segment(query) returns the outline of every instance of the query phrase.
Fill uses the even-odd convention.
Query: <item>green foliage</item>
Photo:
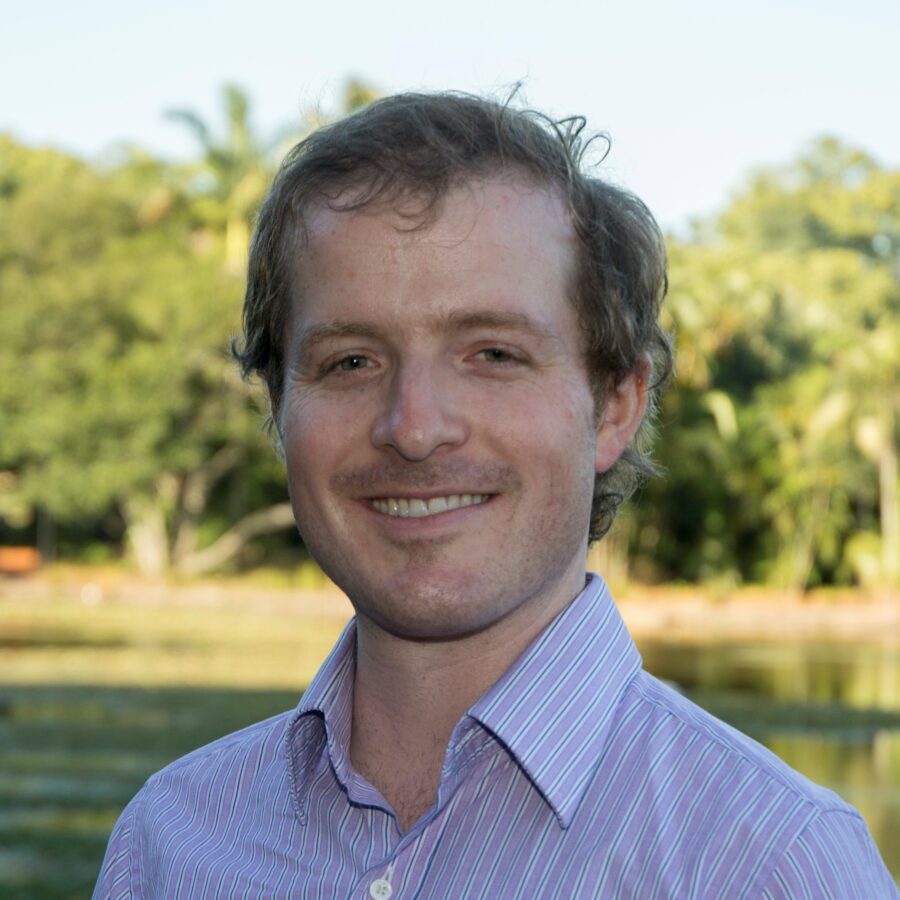
[[[5,139],[0,147],[4,189],[0,205],[0,329],[5,336],[0,357],[0,468],[13,475],[2,482],[4,505],[18,510],[41,506],[59,519],[102,516],[108,510],[142,501],[155,504],[162,476],[181,480],[227,446],[245,459],[265,453],[259,414],[227,358],[228,340],[238,331],[241,282],[224,271],[220,255],[199,238],[190,213],[190,199],[169,186],[162,166],[143,159],[127,160],[113,172],[102,172],[52,151],[30,151]]]
[[[900,173],[883,171],[863,153],[825,138],[792,166],[759,174],[713,225],[693,242],[671,242],[671,290],[667,313],[677,336],[679,385],[664,399],[661,458],[669,471],[668,482],[648,487],[649,503],[638,509],[635,552],[642,555],[641,534],[659,535],[651,560],[658,577],[766,580],[799,589],[820,583],[897,581],[900,534],[897,505],[897,428],[900,394]],[[878,562],[873,564],[873,542],[878,544]]]
[[[96,541],[97,531],[124,531],[136,563],[149,575],[173,569],[195,573],[227,562],[251,540],[270,531],[284,531],[289,519],[281,470],[264,434],[260,392],[242,383],[227,354],[231,339],[239,332],[246,252],[252,218],[277,164],[279,141],[265,142],[252,130],[249,99],[238,87],[224,87],[225,124],[220,134],[191,111],[173,111],[170,117],[193,132],[202,156],[192,165],[167,165],[134,148],[106,169],[51,150],[30,149],[0,135],[0,397],[0,529],[23,529],[39,509],[64,527],[78,527],[83,540]],[[362,82],[352,81],[346,85],[344,104],[356,108],[375,96]]]
[[[222,92],[226,124],[224,138],[215,138],[211,128],[195,113],[188,110],[172,110],[167,115],[192,131],[203,155],[197,164],[188,167],[185,174],[195,189],[195,209],[200,220],[213,229],[221,231],[224,235],[226,268],[234,274],[242,275],[250,233],[250,221],[263,197],[274,168],[273,147],[262,143],[252,129],[249,117],[250,105],[247,95],[235,85],[226,85]]]

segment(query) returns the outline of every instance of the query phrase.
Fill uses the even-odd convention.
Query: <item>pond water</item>
[[[639,642],[646,670],[676,684],[695,701],[767,746],[798,771],[842,795],[862,812],[885,861],[895,878],[900,882],[900,647],[814,644],[726,644],[694,645]]]

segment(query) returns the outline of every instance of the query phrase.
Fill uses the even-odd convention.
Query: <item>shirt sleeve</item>
[[[853,813],[836,810],[819,813],[792,843],[783,858],[769,875],[762,896],[768,900],[815,900],[826,897],[836,900],[898,900],[900,893],[894,880],[884,864],[863,820]]]
[[[135,876],[135,870],[140,864],[139,855],[137,851],[138,837],[136,830],[136,820],[142,792],[135,796],[122,813],[113,830],[109,840],[98,880],[92,896],[92,900],[139,900],[141,893],[135,891],[135,884],[139,882]]]

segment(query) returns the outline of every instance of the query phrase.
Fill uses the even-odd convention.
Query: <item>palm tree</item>
[[[205,195],[214,199],[224,222],[225,264],[227,269],[236,274],[242,273],[245,265],[252,217],[263,196],[275,164],[272,158],[274,145],[260,140],[251,127],[249,116],[249,100],[245,92],[234,84],[223,87],[223,97],[226,125],[224,138],[219,138],[196,112],[180,109],[167,111],[168,117],[183,124],[192,132],[204,152],[199,171],[211,183]]]
[[[225,264],[228,271],[238,275],[243,273],[246,263],[252,218],[261,201],[273,173],[284,151],[315,126],[327,123],[329,118],[309,113],[302,117],[295,127],[283,130],[269,140],[262,140],[253,130],[249,116],[250,104],[247,94],[237,85],[224,85],[222,94],[225,117],[224,136],[217,136],[203,119],[195,112],[183,109],[169,110],[166,115],[188,127],[204,152],[199,171],[209,183],[205,196],[214,200],[224,224]],[[365,106],[378,96],[377,91],[360,78],[348,78],[342,88],[340,98],[340,114],[345,115]]]

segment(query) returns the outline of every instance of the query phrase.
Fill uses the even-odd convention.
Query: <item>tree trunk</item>
[[[179,560],[176,567],[180,573],[188,575],[197,575],[217,568],[232,559],[252,539],[263,534],[271,533],[295,525],[291,503],[285,502],[251,514],[242,519],[209,546]]]
[[[241,453],[235,446],[225,446],[215,453],[201,466],[181,478],[179,503],[173,530],[174,537],[170,559],[177,569],[181,559],[190,557],[196,550],[200,518],[205,510],[211,488],[240,461]]]
[[[243,275],[246,266],[249,241],[249,226],[241,215],[231,214],[226,221],[225,240],[225,268],[231,275]]]
[[[55,561],[57,544],[57,534],[56,523],[44,507],[39,506],[36,510],[36,545],[43,563],[49,563]]]
[[[141,574],[153,578],[159,578],[169,570],[171,562],[170,543],[167,515],[175,503],[178,491],[178,477],[170,472],[164,472],[157,478],[155,494],[151,496],[136,495],[124,498],[121,502],[123,518],[126,524],[126,538]]]
[[[819,483],[814,490],[805,522],[797,530],[792,548],[791,567],[789,579],[789,589],[795,593],[802,593],[808,588],[810,576],[816,557],[816,544],[821,534],[823,522],[830,506],[832,489],[830,485]]]
[[[165,519],[165,514],[162,505],[145,498],[128,498],[122,504],[123,514],[126,524],[126,537],[139,570],[144,575],[151,578],[160,578],[169,569],[169,542]]]
[[[898,459],[895,429],[894,412],[890,404],[885,404],[883,413],[881,443],[878,460],[882,564],[883,575],[889,584],[896,585],[900,579],[900,498],[898,498]]]

